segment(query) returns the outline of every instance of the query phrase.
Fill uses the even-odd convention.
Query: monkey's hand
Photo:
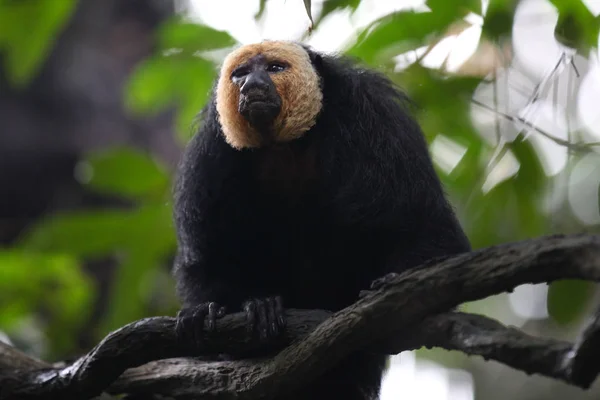
[[[279,335],[285,326],[285,321],[281,296],[274,296],[261,299],[251,299],[244,302],[243,307],[246,314],[248,329],[252,334],[257,330],[261,340],[265,340],[273,338]]]
[[[374,280],[371,284],[369,289],[360,291],[359,298],[362,298],[373,292],[384,288],[392,280],[399,276],[399,274],[395,272],[390,272],[383,276]]]
[[[214,302],[205,302],[192,307],[184,308],[179,311],[176,317],[176,332],[178,339],[181,339],[198,343],[201,341],[205,332],[212,333],[216,327],[216,320],[221,318],[225,315],[226,309]],[[205,330],[205,320],[208,323]]]

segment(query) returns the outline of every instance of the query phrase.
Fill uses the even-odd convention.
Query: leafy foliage
[[[555,36],[558,41],[566,46],[577,49],[584,54],[589,54],[590,50],[598,48],[598,38],[600,31],[600,19],[594,16],[585,4],[580,0],[551,0],[551,2],[556,8],[559,14],[558,21],[555,30]]]
[[[567,324],[575,322],[578,318],[582,316],[588,305],[594,291],[594,282],[575,280],[565,280],[552,283],[549,289],[548,298],[548,308],[549,312],[556,321],[561,324]]]
[[[455,18],[446,13],[425,13],[410,11],[401,11],[383,17],[371,24],[359,33],[357,42],[347,53],[370,64],[376,64],[383,59],[387,58],[394,53],[400,53],[416,49],[424,45],[429,40],[442,33]]]
[[[88,155],[87,163],[93,172],[88,184],[97,191],[133,197],[142,197],[154,194],[163,194],[171,181],[167,171],[163,168],[153,159],[146,155],[128,148],[120,148],[107,152],[101,152]]]
[[[488,10],[485,16],[483,30],[482,34],[493,40],[497,40],[510,35],[511,29],[512,31],[513,19],[516,2],[512,0],[491,0],[488,6]]]
[[[228,33],[200,25],[181,21],[180,19],[171,19],[165,23],[157,33],[158,48],[155,54],[139,66],[133,75],[126,89],[126,105],[135,113],[155,113],[163,110],[169,105],[178,109],[177,130],[182,140],[187,141],[191,133],[190,126],[195,116],[207,101],[216,72],[216,66],[205,57],[206,52],[227,48],[237,43]]]
[[[54,36],[60,32],[72,14],[77,3],[77,0],[63,0],[55,2],[50,2],[43,0],[33,0],[21,1],[1,0],[0,5],[0,52],[3,57],[3,64],[10,82],[17,87],[24,87],[34,75],[51,50],[54,42]]]
[[[81,269],[76,257],[72,254],[60,252],[50,252],[44,253],[32,251],[28,249],[8,249],[0,251],[0,326],[11,332],[17,329],[23,315],[33,310],[39,310],[47,314],[46,319],[48,323],[45,327],[48,338],[53,344],[53,351],[59,354],[72,348],[72,340],[63,332],[79,329],[85,321],[95,296],[95,289],[93,283]]]

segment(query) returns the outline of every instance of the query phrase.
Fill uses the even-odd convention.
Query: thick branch
[[[536,373],[573,384],[568,368],[563,367],[564,361],[573,347],[570,343],[553,339],[539,338],[528,335],[515,328],[509,328],[498,322],[483,316],[461,313],[446,313],[428,318],[416,327],[401,335],[394,335],[392,339],[370,346],[368,350],[379,353],[394,354],[423,347],[431,348],[435,347],[451,350],[458,350],[470,355],[477,355],[489,360],[495,360],[528,373]],[[248,374],[259,374],[256,379],[270,379],[270,372],[259,372],[269,364],[269,360],[238,361],[228,362],[205,362],[187,358],[153,361],[140,367],[127,370],[107,391],[117,394],[125,392],[167,394],[181,393],[195,385],[203,388],[202,393],[211,393],[216,388],[221,388],[229,382],[239,382],[240,378]]]
[[[476,355],[495,360],[528,373],[536,373],[565,381],[570,383],[570,371],[563,365],[573,346],[567,342],[533,337],[513,328],[506,327],[498,322],[483,316],[460,313],[446,313],[427,318],[413,330],[404,331],[404,335],[394,335],[392,339],[369,346],[368,351],[387,354],[394,354],[423,347],[437,347],[449,350],[458,350],[470,355]],[[115,394],[128,392],[137,393],[173,394],[182,392],[184,388],[203,387],[203,392],[209,392],[214,388],[221,388],[226,381],[236,382],[243,376],[261,370],[268,361],[253,360],[225,362],[208,362],[187,358],[181,358],[150,362],[140,367],[127,370],[107,391]],[[295,342],[326,319],[331,313],[316,311],[290,311],[288,331]],[[225,317],[230,320],[222,329],[227,338],[220,342],[228,342],[230,348],[237,346],[244,349],[245,335],[239,335],[239,324],[244,318],[236,318]],[[166,326],[174,326],[174,318],[159,317],[145,320],[135,324],[137,331],[155,332],[162,335]],[[90,371],[90,375],[105,376],[106,371]],[[47,365],[40,362],[31,368],[42,368]],[[270,374],[266,373],[259,377],[268,379]],[[139,349],[131,348],[132,352],[139,353]],[[27,355],[13,350],[14,354]],[[133,343],[122,343],[127,347]]]
[[[238,398],[270,397],[299,387],[324,372],[353,350],[362,349],[395,353],[425,345],[455,349],[497,360],[530,373],[536,372],[587,388],[598,374],[598,357],[585,357],[583,349],[593,348],[598,339],[598,318],[592,321],[576,345],[545,339],[538,339],[485,318],[457,313],[431,317],[464,302],[511,290],[519,284],[549,282],[559,279],[600,279],[600,236],[569,236],[556,236],[497,246],[431,263],[426,266],[380,281],[377,290],[367,294],[354,304],[326,319],[327,313],[289,311],[290,330],[276,347],[293,342],[273,358],[232,362],[204,363],[188,359],[154,362],[140,368],[129,371],[111,387],[111,391],[127,388],[173,395],[208,395],[212,398],[227,398],[234,394]],[[14,394],[39,398],[88,398],[104,389],[126,369],[141,365],[152,360],[190,355],[185,346],[175,342],[172,318],[152,318],[128,325],[111,334],[90,353],[68,368],[43,373],[33,372],[14,375],[10,391]],[[247,354],[249,350],[260,350],[260,346],[245,337],[242,314],[224,317],[216,337],[210,338],[197,353],[207,355],[218,353]],[[409,335],[402,339],[398,331]],[[369,348],[378,342],[379,348]]]

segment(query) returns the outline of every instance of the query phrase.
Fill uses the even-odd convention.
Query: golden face
[[[316,118],[322,106],[322,94],[319,84],[319,78],[311,63],[309,56],[304,48],[295,43],[283,41],[266,41],[256,44],[246,45],[232,52],[224,61],[217,86],[216,105],[220,123],[227,141],[233,148],[256,148],[266,143],[263,137],[239,112],[240,96],[240,87],[232,81],[232,73],[251,59],[259,55],[265,58],[267,62],[283,63],[287,66],[283,71],[269,75],[281,100],[281,110],[272,123],[272,140],[279,143],[286,142],[299,138],[315,124]]]

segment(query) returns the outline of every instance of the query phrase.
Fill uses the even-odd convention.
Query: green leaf
[[[180,73],[186,82],[181,91],[182,100],[178,112],[176,123],[177,131],[179,139],[184,143],[195,133],[193,129],[193,123],[200,110],[205,106],[210,96],[213,86],[213,82],[217,75],[215,70],[212,64],[202,59],[196,59],[181,66]]]
[[[124,210],[96,210],[94,211],[74,211],[56,214],[45,218],[32,227],[30,231],[21,238],[19,246],[26,250],[39,251],[53,251],[72,254],[76,256],[85,257],[104,256],[118,250],[126,249],[132,228],[129,223],[130,219],[130,211]]]
[[[213,63],[199,57],[182,55],[174,55],[170,56],[157,56],[145,62],[133,75],[126,90],[126,105],[133,113],[153,113],[163,109],[172,104],[178,106],[178,111],[176,124],[178,133],[181,138],[188,138],[191,133],[191,124],[197,114],[209,98],[217,72]]]
[[[408,51],[423,46],[429,38],[444,31],[454,19],[450,16],[441,13],[427,12],[400,11],[386,16],[372,23],[360,33],[356,42],[347,52],[351,56],[357,57],[368,63],[373,64],[383,54],[395,55],[402,51]]]
[[[548,311],[551,317],[560,324],[566,325],[575,321],[582,316],[586,307],[594,294],[595,283],[581,280],[560,280],[552,283],[549,288],[547,300]]]
[[[311,6],[311,0],[303,0],[304,6],[305,6],[305,10],[310,22],[311,29],[313,28],[314,22],[312,17]]]
[[[169,204],[146,204],[138,209],[130,210],[113,209],[107,210],[77,211],[71,211],[67,213],[58,213],[43,219],[32,227],[30,231],[23,235],[18,245],[22,249],[32,251],[52,251],[71,254],[80,257],[93,257],[104,256],[117,252],[123,252],[133,247],[146,247],[148,242],[144,239],[149,235],[153,238],[159,238],[171,244],[170,236],[174,235],[172,230],[171,209]],[[163,229],[159,232],[154,232],[157,223]]]
[[[442,13],[449,15],[454,15],[456,19],[468,12],[472,12],[480,15],[482,12],[481,5],[481,0],[464,0],[458,1],[436,0],[427,0],[426,4],[433,12]]]
[[[260,19],[263,15],[266,8],[266,0],[260,0],[259,3],[259,9],[255,15],[254,17],[256,20]]]
[[[557,41],[564,45],[578,50],[586,56],[592,48],[593,49],[598,47],[598,38],[600,31],[600,20],[594,16],[586,5],[580,0],[550,0],[557,10],[559,15],[554,34]]]
[[[507,145],[511,150],[519,162],[522,166],[519,170],[515,178],[515,182],[519,191],[531,193],[533,197],[541,198],[544,189],[547,182],[547,177],[545,173],[538,154],[530,141],[516,140]]]
[[[192,135],[192,121],[209,98],[217,72],[213,63],[197,55],[196,52],[217,49],[233,45],[236,41],[228,34],[203,25],[179,22],[176,18],[162,25],[160,35],[160,47],[164,50],[178,49],[168,54],[157,54],[149,58],[136,69],[125,88],[125,103],[127,108],[135,114],[154,113],[165,110],[169,107],[176,107],[177,111],[176,124],[178,135],[184,142]]]
[[[471,143],[474,138],[479,141],[478,135],[473,133],[472,121],[470,112],[472,95],[481,80],[467,77],[447,77],[434,70],[425,68],[418,64],[413,64],[401,73],[390,74],[394,81],[407,92],[409,96],[418,106],[418,118],[428,140],[432,140],[437,134],[441,133],[454,139],[460,137],[460,141]]]
[[[134,197],[141,197],[156,194],[162,195],[168,189],[170,182],[170,177],[162,165],[148,155],[132,148],[118,148],[107,151],[102,151],[90,153],[86,160],[92,170],[92,175],[88,185],[97,191]]]
[[[236,44],[236,40],[224,31],[217,30],[208,26],[186,22],[182,22],[178,19],[171,19],[161,25],[158,36],[160,49],[165,50],[176,48],[191,52],[215,50],[232,46]]]
[[[145,303],[147,299],[142,287],[145,281],[143,277],[147,274],[152,274],[159,268],[163,268],[163,264],[176,249],[175,235],[171,215],[171,209],[160,205],[143,206],[130,216],[129,223],[132,228],[129,233],[128,249],[118,269],[110,291],[109,304],[108,309],[101,322],[98,332],[99,338],[128,322],[145,317],[150,316],[146,314],[148,308]]]
[[[497,244],[502,242],[523,240],[544,234],[548,228],[548,221],[541,206],[542,197],[539,189],[545,185],[545,176],[536,178],[526,187],[527,178],[519,175],[527,176],[526,170],[537,168],[536,163],[523,157],[518,148],[515,152],[509,144],[507,148],[520,164],[519,173],[497,184],[486,194],[480,193],[480,188],[472,185],[469,190],[474,193],[470,196],[468,207],[468,223],[469,237],[472,241],[473,247],[478,248]],[[522,142],[522,146],[532,146],[527,142]]]
[[[139,65],[130,78],[125,88],[125,104],[127,108],[137,114],[148,113],[155,113],[174,105],[178,97],[179,91],[179,87],[173,84],[174,78],[178,76],[178,64],[172,58],[163,56],[156,56],[148,59]]]
[[[164,204],[147,204],[133,210],[121,210],[74,212],[66,214],[57,214],[38,223],[29,234],[25,235],[19,244],[23,251],[38,252],[48,249],[81,257],[97,257],[115,254],[120,256],[121,261],[110,291],[109,306],[100,325],[100,329],[97,333],[101,336],[123,324],[145,316],[146,304],[147,300],[140,287],[143,282],[140,277],[159,268],[176,249],[175,235],[172,219],[172,208]]]
[[[72,14],[77,3],[75,0],[46,1],[42,0],[29,0],[25,1],[0,1],[0,50],[3,54],[3,60],[9,81],[17,87],[24,87],[36,73],[50,52],[57,36]]]
[[[323,4],[320,17],[318,18],[322,19],[326,16],[335,11],[349,8],[354,12],[360,4],[361,0],[326,0]]]
[[[109,298],[107,310],[96,330],[95,334],[99,340],[111,332],[128,323],[142,318],[152,316],[146,314],[145,299],[143,295],[141,284],[145,283],[144,276],[161,266],[158,261],[164,261],[158,258],[158,254],[149,247],[147,251],[134,251],[129,253],[123,257],[115,276],[112,282],[112,286],[109,292]]]
[[[85,321],[89,314],[95,294],[95,289],[90,278],[83,273],[77,260],[72,255],[53,253],[41,253],[20,249],[0,250],[0,328],[11,331],[16,323],[29,314],[41,309],[47,316],[46,333],[50,339],[53,353],[63,353],[74,348],[74,342],[70,339]]]
[[[487,38],[494,41],[511,36],[512,31],[515,8],[518,3],[513,0],[490,0],[484,19],[482,30],[482,35]]]
[[[520,164],[519,170],[512,180],[515,190],[518,195],[517,213],[515,216],[520,222],[520,236],[514,240],[530,238],[542,235],[547,231],[547,227],[548,221],[542,210],[542,203],[548,179],[545,173],[539,157],[533,145],[530,141],[516,140],[507,145]]]
[[[322,7],[321,12],[314,21],[313,25],[313,29],[317,28],[324,19],[329,15],[335,11],[349,9],[354,12],[359,5],[361,0],[324,0]]]

